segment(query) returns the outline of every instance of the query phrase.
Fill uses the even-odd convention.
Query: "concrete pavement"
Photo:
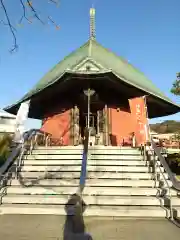
[[[66,217],[61,216],[39,215],[0,215],[0,239],[13,240],[72,240],[88,239],[99,240],[158,240],[170,240],[168,239],[178,240],[180,235],[180,229],[165,219],[155,219],[150,220],[146,219],[124,219],[112,218],[90,217],[84,218],[84,223],[87,231],[91,236],[91,238],[84,233],[79,234],[79,233],[74,234],[67,231],[72,231],[71,220],[67,220]],[[83,231],[83,228],[77,226],[76,230],[80,232]]]

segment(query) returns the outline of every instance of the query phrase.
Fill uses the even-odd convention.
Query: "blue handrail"
[[[79,181],[80,189],[81,194],[85,186],[86,180],[87,166],[88,154],[89,138],[89,130],[87,127],[85,130],[85,137],[83,145],[84,146],[83,148],[82,161],[81,168],[80,183]]]

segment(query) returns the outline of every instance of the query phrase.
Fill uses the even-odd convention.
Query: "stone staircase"
[[[159,188],[162,177],[159,178],[157,187],[155,187],[155,182],[153,179],[152,167],[150,162],[146,162],[138,149],[134,149],[127,147],[113,147],[95,146],[89,148],[89,158],[87,168],[87,176],[86,185],[83,192],[83,199],[87,206],[84,215],[89,216],[140,217],[163,217],[167,216],[167,209],[163,206],[168,199],[162,198],[159,195],[163,189]],[[38,147],[33,150],[32,154],[23,155],[21,170],[18,181],[13,175],[10,179],[7,186],[1,190],[3,192],[2,203],[0,206],[0,214],[44,214],[65,215],[66,213],[64,208],[70,196],[78,191],[83,149],[81,146],[76,147],[71,146],[67,147]],[[178,211],[180,204],[180,198],[178,198],[176,191],[172,189],[171,193],[173,197],[172,200],[173,205]],[[166,178],[168,179],[167,173]]]

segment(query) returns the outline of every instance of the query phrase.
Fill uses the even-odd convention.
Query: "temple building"
[[[19,101],[5,109],[8,113],[16,114],[21,103],[30,99],[31,101],[29,112],[29,117],[42,120],[42,130],[51,134],[55,144],[72,145],[77,145],[81,144],[84,134],[85,127],[89,126],[92,130],[92,136],[94,136],[94,144],[107,145],[120,145],[128,142],[135,130],[135,126],[129,104],[129,99],[142,96],[146,96],[146,101],[149,118],[155,118],[174,114],[180,111],[180,106],[175,104],[162,93],[145,75],[122,58],[105,48],[97,42],[95,34],[95,9],[90,9],[90,36],[88,41],[79,48],[67,56],[55,66]]]

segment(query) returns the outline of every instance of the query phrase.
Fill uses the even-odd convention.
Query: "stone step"
[[[87,179],[86,182],[86,187],[89,186],[99,186],[106,187],[104,186],[111,187],[115,187],[113,186],[120,187],[155,187],[155,181],[153,180],[128,180],[108,179]],[[33,179],[28,179],[24,178],[24,179],[19,180],[21,181],[15,179],[11,180],[11,186],[18,186],[22,185],[22,181],[26,186],[51,186],[78,186],[79,184],[79,179],[41,179],[43,178],[37,179],[39,178]],[[172,184],[170,183],[172,182],[168,181],[170,185]]]
[[[162,208],[158,206],[154,207],[154,206],[122,206],[114,206],[116,207],[108,206],[100,206],[102,207],[94,206],[88,206],[85,211],[83,215],[86,216],[94,216],[109,217],[107,216],[116,217],[148,217],[152,218],[163,217],[163,218],[167,216],[166,213],[165,209]],[[46,215],[67,215],[67,214],[64,209],[64,206],[60,207],[55,205],[43,205],[37,206],[39,205],[19,204],[3,204],[0,208],[0,213],[1,215],[6,214],[25,214],[29,215],[33,214]]]
[[[137,180],[141,179],[150,180],[152,179],[153,175],[152,173],[133,173],[123,172],[119,173],[113,172],[105,172],[99,171],[94,172],[88,171],[87,174],[87,178],[98,179],[130,179]],[[35,179],[40,178],[44,178],[55,179],[53,178],[59,179],[66,178],[71,179],[78,178],[79,180],[80,172],[70,172],[60,171],[60,170],[56,172],[49,171],[45,172],[40,172],[36,171],[32,172],[20,172],[21,177],[26,178],[31,178]],[[166,178],[167,180],[168,178],[168,177],[167,173],[164,173]],[[163,179],[162,175],[161,177],[160,175],[160,179]]]
[[[141,155],[141,152],[136,150],[130,150],[112,149],[90,149],[88,150],[90,154],[103,155],[103,154],[108,155]],[[81,150],[77,150],[59,149],[60,150],[52,149],[35,149],[31,152],[35,155],[38,154],[49,154],[58,155],[62,154],[73,155],[81,155],[83,153],[83,149]]]
[[[158,206],[166,204],[168,202],[164,199],[151,196],[90,196],[84,195],[83,197],[83,201],[84,201],[86,205],[111,206],[123,206],[121,205],[128,206]],[[69,197],[68,195],[63,195],[49,196],[45,197],[44,195],[33,195],[29,196],[25,195],[18,195],[8,194],[2,198],[2,204],[27,204],[58,205],[63,205],[67,204]],[[180,200],[177,196],[172,198],[172,203],[173,207],[180,207]]]
[[[74,160],[78,159],[81,160],[82,158],[82,154],[76,154],[78,155],[70,154],[50,154],[42,153],[44,154],[40,154],[24,155],[23,158],[24,160],[28,159],[29,160],[49,160],[53,159],[62,160],[60,159],[64,160],[68,159],[69,160]],[[139,155],[104,155],[99,155],[91,154],[93,155],[89,155],[88,159],[97,160],[143,160],[143,156]]]
[[[82,149],[85,147],[81,144],[77,146],[69,146],[71,145],[67,146],[36,146],[33,148],[38,149]],[[94,149],[122,149],[129,150],[127,149],[134,150],[138,150],[138,148],[133,148],[130,146],[112,146],[108,145],[110,146],[99,145],[95,145],[93,146],[89,146],[89,148]]]
[[[120,206],[122,205],[127,206],[159,206],[160,204],[160,199],[154,197],[134,196],[136,197],[126,196],[114,196],[116,197],[110,196],[83,196],[83,201],[84,201],[86,205],[96,205],[101,206],[99,205],[104,205],[115,206],[113,205]],[[41,196],[35,196],[15,195],[11,195],[9,194],[8,196],[4,196],[2,200],[2,203],[9,204],[36,204],[59,205],[63,205],[67,204],[69,198],[70,197],[65,195],[59,196],[49,196],[45,197],[40,195]]]
[[[134,161],[128,160],[116,160],[118,161],[110,160],[90,160],[92,159],[88,160],[88,165],[93,165],[116,166],[148,166],[152,163],[149,162],[141,161],[132,160]],[[64,165],[80,165],[82,164],[82,160],[25,160],[23,163],[23,165],[49,165],[53,166]]]
[[[87,171],[96,171],[119,172],[150,172],[152,171],[152,167],[144,166],[89,166],[88,164],[87,169]],[[55,166],[47,165],[39,166],[33,165],[35,166],[26,165],[21,167],[21,171],[60,171],[72,171],[72,172],[81,170],[81,165],[77,166],[78,165],[72,166],[74,165],[63,165]],[[157,172],[161,171],[159,170],[161,169],[157,169]],[[163,172],[163,168],[161,168],[162,170]]]
[[[88,186],[84,188],[83,194],[88,195],[100,195],[121,196],[156,196],[161,190],[154,188],[149,188],[141,187],[143,188],[127,187],[90,187]],[[11,187],[7,187],[7,194],[22,194],[39,195],[43,195],[41,194],[48,195],[67,195],[76,193],[78,189],[78,187],[70,186],[65,186],[55,187],[51,186],[47,187],[37,186],[39,187],[31,186],[32,187],[24,186],[9,186]],[[176,196],[177,194],[175,190],[171,191],[172,196]]]
[[[89,149],[106,150],[128,150],[139,151],[139,149],[137,148],[133,148],[130,146],[108,146],[100,145],[97,145],[93,146],[89,146]],[[85,147],[83,145],[79,145],[77,146],[35,146],[34,149],[37,150],[51,149],[60,150],[81,150]]]

